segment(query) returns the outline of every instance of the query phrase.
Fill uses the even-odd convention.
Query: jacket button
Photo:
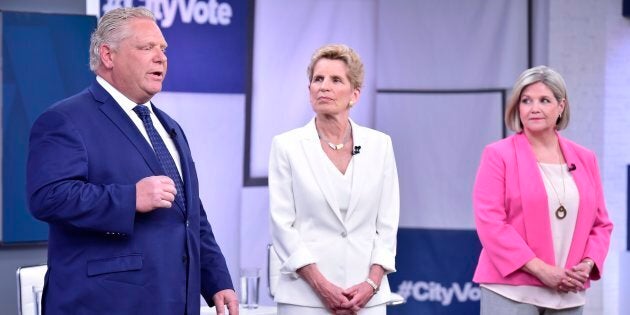
[[[348,237],[347,236],[347,231],[346,233],[345,231],[341,233],[341,236],[344,238]]]
[[[185,265],[187,263],[188,259],[189,258],[185,255],[183,255],[182,257],[182,261]]]

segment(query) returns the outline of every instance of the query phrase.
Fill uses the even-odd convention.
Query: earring
[[[352,108],[354,104],[353,101],[349,101],[348,107],[351,108]]]
[[[564,112],[560,112],[558,118],[562,118],[562,113]]]

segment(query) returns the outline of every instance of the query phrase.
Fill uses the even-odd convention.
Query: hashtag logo
[[[110,11],[114,9],[125,7],[132,7],[133,5],[133,0],[107,0],[107,2],[103,5],[102,9],[105,13]]]
[[[403,281],[399,284],[398,288],[398,292],[397,293],[402,296],[406,301],[410,295],[411,297],[412,290],[414,285],[413,281]]]

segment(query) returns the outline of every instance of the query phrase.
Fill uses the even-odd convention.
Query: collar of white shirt
[[[96,80],[114,99],[128,115],[131,114],[136,115],[133,109],[137,104],[128,98],[119,91],[103,78],[97,75]],[[145,102],[147,103],[141,104],[148,107],[150,112],[153,113],[150,101]]]

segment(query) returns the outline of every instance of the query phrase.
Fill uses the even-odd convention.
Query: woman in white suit
[[[269,170],[269,187],[273,245],[281,261],[281,268],[275,294],[279,314],[386,314],[385,304],[391,295],[386,275],[395,271],[396,236],[399,216],[399,193],[397,171],[390,137],[378,131],[357,125],[349,117],[350,108],[358,101],[364,76],[363,65],[358,55],[346,45],[327,45],[315,51],[308,68],[310,100],[315,116],[307,125],[274,137],[271,152]]]

